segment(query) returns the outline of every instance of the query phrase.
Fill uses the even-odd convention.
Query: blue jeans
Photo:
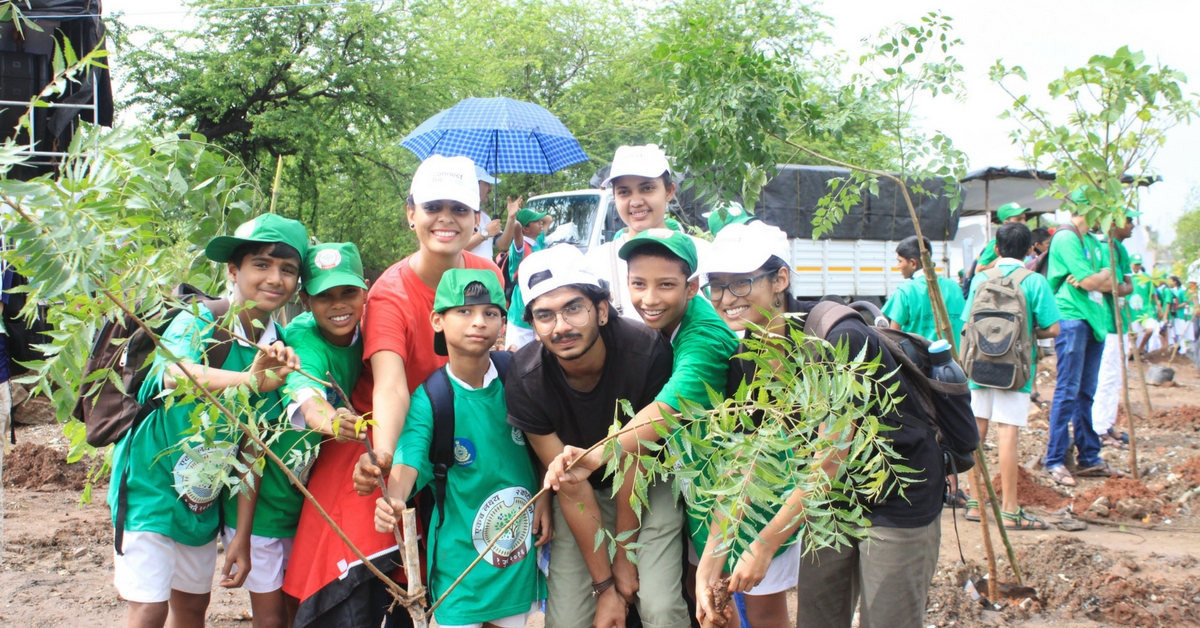
[[[1057,380],[1049,420],[1049,430],[1045,465],[1047,469],[1063,465],[1066,452],[1070,444],[1070,430],[1074,429],[1074,442],[1077,449],[1076,462],[1081,469],[1100,465],[1100,440],[1092,425],[1092,407],[1104,345],[1095,339],[1090,325],[1085,320],[1061,320],[1059,333],[1054,342],[1057,359]]]

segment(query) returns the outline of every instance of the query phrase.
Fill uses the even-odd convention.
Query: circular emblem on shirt
[[[335,249],[325,249],[317,253],[314,261],[317,267],[322,270],[329,270],[335,268],[341,263],[342,259],[341,253]]]
[[[1144,307],[1144,303],[1142,295],[1134,294],[1129,298],[1129,302],[1130,306],[1133,310],[1142,310]]]
[[[220,495],[220,490],[214,483],[191,472],[202,464],[219,464],[233,447],[233,443],[217,443],[214,447],[202,446],[192,448],[191,452],[197,455],[202,461],[198,462],[185,452],[180,457],[173,469],[174,487],[184,503],[193,513],[199,514],[209,509]]]
[[[454,455],[456,463],[460,466],[469,466],[476,460],[476,448],[471,440],[463,438],[456,438],[454,442]]]
[[[288,466],[294,475],[299,479],[302,484],[307,485],[310,474],[316,460],[319,446],[314,447],[310,447],[302,441],[294,451],[294,454],[289,453]]]
[[[646,235],[660,239],[669,239],[675,232],[666,228],[653,228],[648,230]]]
[[[525,446],[526,442],[524,436],[523,431],[518,428],[513,427],[511,430],[511,437],[514,443],[520,446]]]
[[[489,496],[478,509],[472,525],[472,540],[477,551],[483,555],[483,559],[497,568],[503,568],[518,562],[528,554],[532,546],[532,529],[533,519],[531,510],[524,512],[514,524],[501,534],[500,532],[528,502],[532,496],[528,490],[522,487],[509,487],[498,491]],[[494,539],[496,541],[491,550],[485,551]]]

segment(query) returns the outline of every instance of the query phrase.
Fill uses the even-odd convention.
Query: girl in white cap
[[[612,293],[612,304],[621,316],[640,322],[640,317],[632,306],[627,280],[627,263],[619,257],[618,252],[628,239],[648,229],[666,228],[667,206],[676,193],[676,187],[671,178],[670,168],[666,155],[656,144],[641,146],[622,146],[617,149],[608,176],[601,185],[602,188],[611,188],[618,214],[627,228],[612,241],[589,250],[586,258],[589,267],[597,277],[606,281]],[[703,266],[710,246],[707,241],[693,237],[701,267]]]

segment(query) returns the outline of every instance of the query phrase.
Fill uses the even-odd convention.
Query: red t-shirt
[[[433,331],[430,320],[436,290],[424,284],[410,266],[408,257],[387,269],[370,288],[362,323],[364,342],[364,367],[351,397],[354,408],[362,415],[373,410],[373,377],[369,357],[380,351],[390,351],[400,355],[403,360],[410,394],[427,379],[432,372],[447,363],[448,357],[435,355],[433,348]],[[500,278],[500,270],[491,260],[464,251],[464,268],[492,270]]]

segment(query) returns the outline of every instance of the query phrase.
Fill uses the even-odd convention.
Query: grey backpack
[[[1006,277],[1000,268],[991,268],[984,272],[985,280],[977,287],[971,309],[963,330],[962,354],[964,371],[972,381],[981,386],[1009,390],[1021,390],[1030,379],[1032,366],[1032,341],[1030,337],[1026,299],[1019,283],[1033,272],[1025,268],[1018,268]]]

